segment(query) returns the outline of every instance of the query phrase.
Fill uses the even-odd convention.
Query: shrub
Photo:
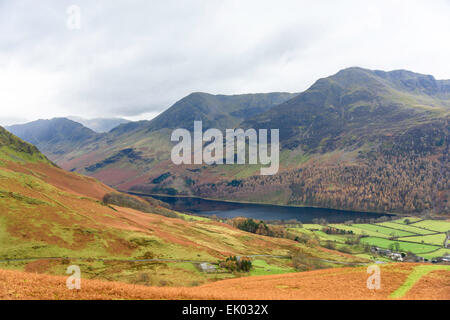
[[[233,180],[227,184],[227,186],[238,187],[242,184],[242,180]]]
[[[257,233],[256,232],[259,226],[258,222],[257,224],[253,219],[247,219],[242,222],[238,223],[237,228],[241,229],[241,230],[253,233]]]
[[[231,272],[248,272],[251,270],[252,266],[251,259],[247,257],[241,257],[238,260],[236,256],[230,256],[232,257],[227,257],[224,261],[220,261],[219,264],[220,267],[228,270]]]
[[[239,261],[238,264],[238,270],[244,272],[248,272],[251,270],[252,266],[252,264],[250,258],[246,257],[242,257]]]
[[[154,184],[158,184],[167,179],[167,178],[171,176],[171,173],[169,172],[165,172],[167,173],[162,174],[156,178],[152,180],[153,185]]]

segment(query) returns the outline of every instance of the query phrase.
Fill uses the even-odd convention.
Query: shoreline
[[[267,206],[289,208],[322,209],[338,211],[358,214],[363,213],[376,214],[382,216],[389,216],[406,217],[410,216],[415,217],[412,215],[397,213],[383,212],[365,211],[361,210],[359,211],[343,209],[329,208],[307,205],[286,205],[266,203],[255,202],[243,201],[239,201],[219,199],[209,198],[204,198],[199,196],[183,195],[174,195],[160,194],[154,193],[152,194],[133,191],[124,191],[118,190],[122,192],[138,196],[157,197],[178,198],[195,199],[207,201],[211,201],[227,203],[232,204],[241,204],[254,205]]]

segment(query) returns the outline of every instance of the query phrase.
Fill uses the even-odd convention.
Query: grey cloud
[[[449,2],[444,0],[427,3],[419,1],[380,1],[369,6],[358,1],[344,0],[338,3],[332,0],[313,3],[306,1],[221,1],[217,0],[121,1],[56,0],[32,1],[19,0],[0,2],[0,104],[9,106],[0,110],[0,119],[17,119],[73,115],[88,117],[104,117],[124,116],[136,118],[140,115],[160,112],[193,90],[229,94],[233,93],[304,90],[315,80],[349,66],[358,65],[369,68],[390,69],[404,68],[441,77],[450,78],[450,67],[447,61],[450,54],[450,44],[442,40],[447,38],[450,25],[448,20]],[[66,8],[73,3],[81,8],[82,30],[68,30]]]

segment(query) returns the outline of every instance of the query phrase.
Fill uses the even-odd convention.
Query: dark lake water
[[[172,209],[181,212],[207,216],[215,215],[224,218],[233,218],[238,216],[268,221],[273,220],[289,220],[294,219],[303,223],[311,223],[314,218],[323,218],[332,223],[338,223],[359,218],[363,219],[378,218],[384,215],[389,216],[389,214],[384,214],[361,212],[346,211],[322,208],[298,207],[281,206],[260,204],[247,204],[232,202],[210,200],[206,200],[197,198],[163,196],[151,195],[152,197],[168,203]]]

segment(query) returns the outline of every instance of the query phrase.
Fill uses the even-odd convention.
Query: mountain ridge
[[[281,92],[231,95],[215,94],[217,95],[201,92],[194,92],[178,101],[165,111],[151,121],[149,131],[159,130],[165,128],[173,129],[178,128],[185,128],[189,130],[193,130],[193,124],[194,120],[202,120],[205,129],[212,127],[223,129],[236,127],[242,120],[267,110],[295,96],[296,94]]]
[[[190,195],[230,200],[249,201],[259,200],[267,203],[321,206],[338,209],[397,212],[419,212],[429,210],[448,212],[449,186],[441,177],[447,175],[448,147],[448,125],[450,105],[449,80],[436,80],[432,76],[401,70],[387,72],[355,67],[344,69],[329,77],[318,79],[310,88],[299,94],[234,95],[230,96],[194,93],[180,100],[154,120],[122,124],[97,140],[74,149],[58,158],[57,163],[66,169],[88,174],[122,190]],[[171,147],[170,133],[173,128],[192,128],[194,120],[204,120],[204,129],[212,126],[221,129],[239,127],[261,129],[280,128],[281,159],[277,183],[270,177],[264,179],[258,176],[259,166],[174,166],[170,160]],[[407,173],[412,178],[402,186],[395,182]],[[385,172],[393,178],[378,179],[374,170]],[[258,108],[258,113],[238,114],[252,107]],[[299,180],[314,176],[308,187]],[[417,194],[421,179],[425,179],[421,196]],[[170,176],[162,181],[156,178],[170,171]],[[311,176],[303,177],[296,175],[299,170]],[[425,174],[419,170],[425,166],[429,171]],[[279,98],[285,101],[275,105]],[[328,177],[322,176],[322,172],[328,172]],[[230,181],[242,181],[230,185]],[[394,164],[402,164],[398,169]],[[268,191],[263,192],[263,184]]]
[[[308,149],[317,148],[322,140],[332,135],[336,137],[348,130],[369,125],[394,125],[400,121],[405,121],[422,116],[433,117],[434,113],[438,118],[442,112],[447,114],[450,110],[450,96],[446,99],[418,95],[414,104],[409,103],[403,95],[399,95],[378,76],[381,72],[358,68],[348,68],[340,71],[334,75],[317,80],[311,87],[294,98],[245,122],[244,127],[262,128],[266,127],[275,128],[280,128],[280,139],[284,141],[284,145],[288,144],[295,147],[299,145]],[[419,78],[433,77],[408,72],[408,79],[413,75]],[[390,73],[385,71],[384,75],[397,74],[405,74],[400,71],[394,71]],[[434,104],[427,107],[420,104],[427,102]],[[303,141],[299,141],[295,137],[299,137]],[[317,138],[313,135],[318,134]]]
[[[37,120],[29,123],[17,125],[7,126],[6,129],[15,135],[34,145],[45,153],[52,161],[57,161],[60,156],[76,148],[79,148],[86,144],[94,142],[100,138],[102,134],[97,133],[77,122],[64,118],[55,118],[47,120],[43,119]]]

